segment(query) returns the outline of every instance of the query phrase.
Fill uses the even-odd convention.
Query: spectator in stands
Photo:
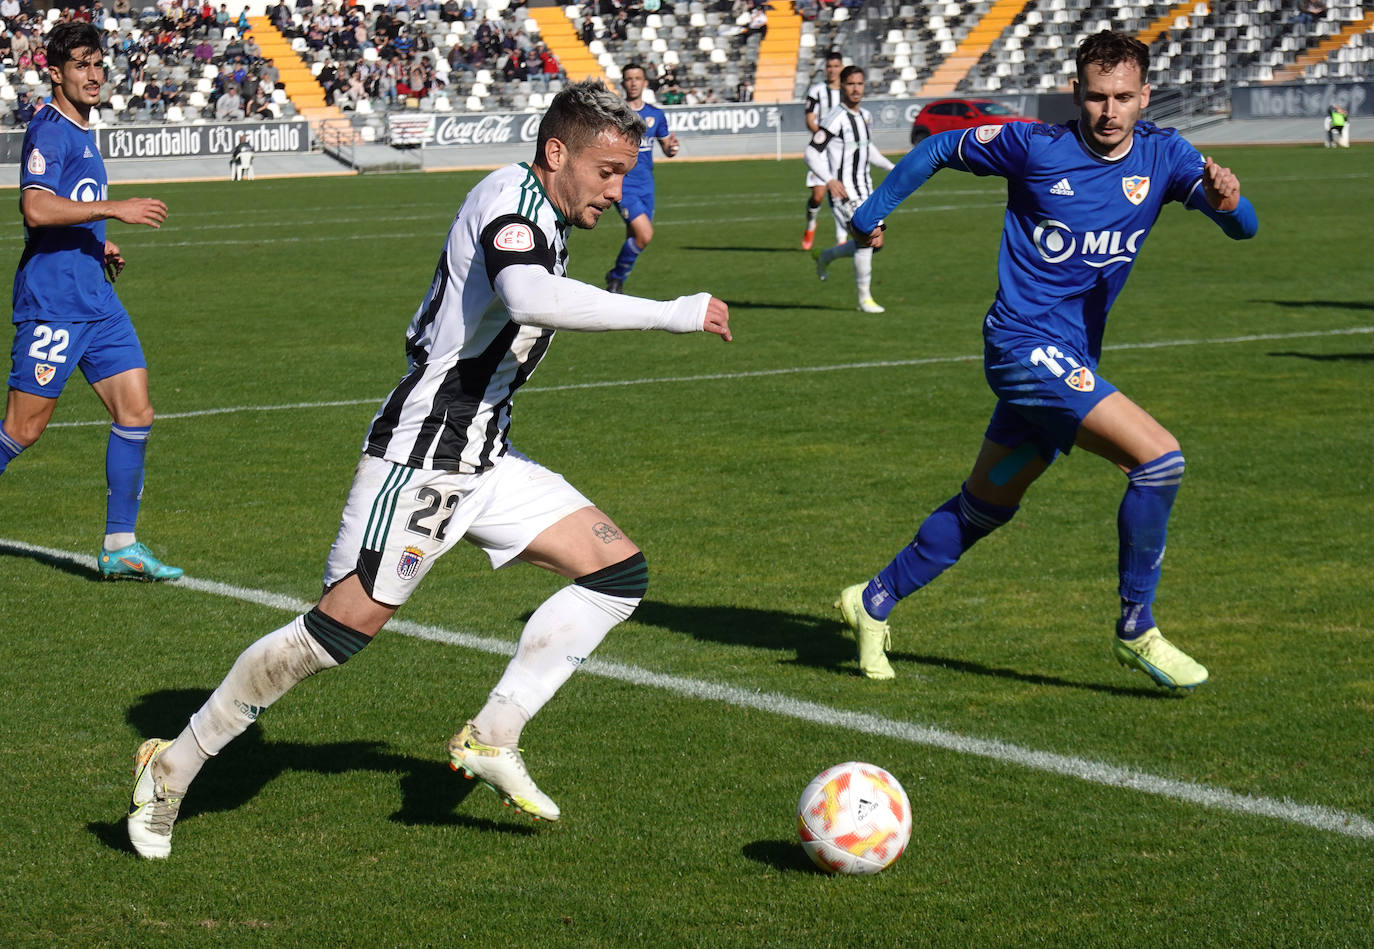
[[[243,105],[237,84],[226,84],[224,90],[217,100],[215,106],[215,117],[220,120],[232,120],[244,118]]]
[[[143,93],[143,111],[146,118],[150,119],[161,118],[165,113],[165,104],[162,98],[162,92],[156,81],[149,81],[145,86]]]
[[[36,107],[29,92],[20,92],[16,101],[16,106],[13,116],[13,125],[20,127],[26,126],[36,112]]]
[[[211,62],[215,54],[214,48],[207,38],[202,38],[193,49],[192,57],[195,62],[202,64],[207,64]]]
[[[227,4],[221,4],[215,14],[215,21],[216,25],[221,31],[232,24],[232,18],[227,9]]]
[[[183,104],[182,99],[182,92],[180,84],[173,78],[169,78],[161,85],[162,100],[165,107],[169,109],[173,106],[179,106]]]
[[[249,14],[249,10],[245,7],[241,12],[235,23],[236,28],[241,35],[247,33],[252,30],[252,26]]]
[[[503,80],[507,82],[515,82],[524,77],[524,70],[521,55],[517,49],[507,53],[503,58],[500,65],[500,69]]]
[[[817,18],[819,11],[819,4],[818,0],[797,0],[795,7],[797,14],[805,21],[813,21]]]
[[[588,45],[597,38],[594,24],[590,16],[585,16],[581,18],[579,25],[579,36],[584,44]]]
[[[258,73],[262,82],[269,90],[277,88],[280,82],[280,75],[274,61],[269,58],[260,61],[258,65]]]
[[[131,12],[131,0],[113,0],[112,10],[116,18],[121,18],[128,17]]]
[[[628,13],[622,8],[615,15],[610,28],[611,35],[614,40],[623,42],[627,40],[627,36],[629,23]]]
[[[243,45],[244,54],[249,63],[252,64],[259,62],[262,56],[261,47],[251,35],[245,38]]]
[[[546,88],[552,80],[560,78],[562,74],[562,67],[555,54],[545,44],[539,43],[537,49],[542,65],[542,79]]]
[[[741,80],[737,85],[736,90],[736,101],[743,103],[752,102],[754,95],[754,88],[753,83],[746,78]]]
[[[767,11],[763,6],[756,5],[750,11],[747,25],[740,36],[742,42],[747,42],[751,36],[758,35],[760,43],[766,35],[768,26]]]
[[[1294,16],[1290,19],[1290,23],[1294,23],[1306,25],[1312,23],[1326,15],[1327,10],[1326,5],[1318,0],[1303,0]]]
[[[456,43],[449,51],[446,57],[451,71],[455,70],[470,73],[474,71],[469,59],[469,52],[474,44],[470,44],[466,46],[461,43]]]

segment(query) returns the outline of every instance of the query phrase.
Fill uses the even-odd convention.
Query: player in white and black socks
[[[495,568],[519,559],[572,580],[538,607],[525,625],[514,657],[484,706],[449,742],[450,765],[493,786],[506,800],[539,819],[558,820],[559,808],[530,778],[516,745],[525,726],[615,625],[631,615],[648,585],[645,557],[608,517],[560,476],[523,456],[507,443],[511,397],[544,356],[555,330],[663,329],[675,333],[706,331],[731,340],[726,304],[704,293],[662,302],[607,292],[565,277],[569,227],[591,228],[618,197],[645,128],[635,113],[598,81],[572,84],[556,97],[540,125],[535,162],[496,170],[469,193],[450,229],[433,282],[407,330],[408,373],[374,416],[326,568],[324,594],[316,607],[250,645],[176,739],[145,741],[135,758],[136,779],[127,822],[132,845],[144,857],[166,857],[182,797],[202,767],[295,684],[358,653],[408,598],[436,560],[463,539],[485,550]]]

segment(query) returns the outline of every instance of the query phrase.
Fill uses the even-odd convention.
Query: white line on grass
[[[521,393],[534,393],[635,386],[668,383],[687,383],[880,368],[905,367],[976,361],[983,356],[975,355],[932,357],[814,366],[791,367],[723,373],[613,380],[540,387],[534,386],[523,388]],[[1122,351],[1208,345],[1226,345],[1254,342],[1328,337],[1374,333],[1374,325],[1318,331],[1247,335],[1221,338],[1172,340],[1115,344],[1102,347],[1107,351]],[[322,408],[380,404],[382,395],[364,399],[276,404],[233,406],[160,414],[156,417],[161,421],[243,412]],[[110,424],[108,419],[51,422],[48,428],[101,426]]]
[[[725,683],[664,674],[628,664],[592,657],[580,668],[587,673],[633,685],[663,690],[680,696],[756,710],[785,717],[1006,763],[1101,785],[1128,789],[1223,811],[1272,818],[1350,837],[1374,840],[1374,821],[1355,813],[1288,800],[1242,794],[1202,784],[1168,778],[1130,768],[1024,747],[1003,741],[964,736],[927,725],[834,708],[779,693],[756,691]],[[401,635],[503,656],[514,655],[515,645],[505,640],[395,619],[385,628]],[[306,612],[312,604],[293,597],[186,576],[169,585],[294,613]],[[0,548],[27,552],[89,568],[91,556],[0,538]]]

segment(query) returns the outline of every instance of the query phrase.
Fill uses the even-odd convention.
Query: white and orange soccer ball
[[[862,762],[848,762],[825,769],[809,783],[801,796],[797,810],[798,831],[802,847],[819,867],[827,872],[850,874],[873,874],[889,866],[900,856],[909,842],[912,826],[910,803],[902,785],[887,770]]]

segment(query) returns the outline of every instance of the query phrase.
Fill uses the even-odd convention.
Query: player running
[[[653,176],[654,144],[655,139],[666,157],[673,158],[680,149],[680,142],[669,130],[666,114],[659,107],[644,102],[643,95],[647,82],[645,69],[637,63],[630,63],[621,70],[626,104],[639,115],[646,130],[638,149],[638,160],[625,179],[622,197],[616,202],[619,213],[626,223],[626,239],[613,266],[605,276],[606,289],[615,293],[621,292],[639,256],[652,240],[655,205],[655,184]]]
[[[847,234],[853,212],[873,191],[870,164],[889,170],[895,166],[878,150],[871,137],[871,114],[861,106],[865,88],[865,72],[857,66],[847,66],[840,73],[841,105],[823,118],[805,154],[808,165],[814,176],[825,180],[838,234]],[[817,254],[817,275],[821,281],[827,280],[829,264],[837,259],[853,257],[858,308],[867,313],[882,313],[886,310],[873,299],[871,290],[873,247],[858,244],[851,238]]]
[[[942,167],[1008,179],[1008,200],[999,259],[999,291],[984,321],[985,373],[997,400],[980,452],[960,491],[929,515],[909,544],[873,580],[844,589],[837,604],[857,640],[862,674],[887,680],[895,675],[883,650],[891,644],[887,618],[897,602],[929,583],[980,539],[1012,518],[1025,492],[1059,454],[1077,446],[1107,459],[1124,471],[1128,484],[1118,512],[1120,613],[1112,650],[1121,664],[1141,670],[1165,687],[1190,689],[1206,681],[1208,670],[1162,636],[1150,610],[1160,576],[1168,519],[1185,467],[1178,441],[1157,421],[1096,372],[1106,317],[1164,203],[1178,202],[1209,217],[1232,239],[1248,239],[1258,231],[1257,217],[1232,171],[1204,158],[1176,132],[1139,120],[1150,98],[1148,48],[1127,34],[1104,31],[1085,39],[1076,53],[1078,119],[1065,125],[1028,124],[993,125],[933,135],[909,153],[853,218],[853,228],[877,246],[883,240],[880,220]]]
[[[518,453],[508,441],[512,397],[543,358],[556,330],[662,329],[676,333],[706,331],[730,340],[727,305],[703,292],[664,303],[614,294],[566,278],[569,229],[590,229],[619,196],[644,131],[642,120],[601,82],[584,81],[559,92],[540,124],[535,162],[508,166],[489,175],[468,194],[449,231],[432,284],[408,328],[404,345],[410,370],[377,411],[368,431],[327,567],[319,605],[250,645],[175,740],[146,740],[135,755],[136,780],[126,823],[130,840],[144,858],[167,857],[180,802],[205,761],[220,752],[267,708],[303,679],[346,661],[366,645],[414,591],[434,563],[462,539],[483,549],[497,568],[519,559],[571,579],[535,610],[522,631],[515,655],[482,708],[448,743],[450,766],[487,782],[509,802],[539,819],[558,820],[561,810],[534,784],[517,746],[522,730],[615,625],[631,616],[648,586],[646,558],[610,519],[559,475]]]
[[[57,23],[46,38],[47,70],[52,86],[52,101],[30,121],[23,140],[20,207],[25,227],[25,247],[14,279],[12,369],[4,418],[0,425],[0,471],[40,438],[54,413],[58,397],[75,369],[79,367],[112,418],[106,453],[107,508],[105,538],[96,560],[101,577],[172,581],[182,576],[182,569],[162,563],[135,535],[143,488],[147,442],[153,420],[145,357],[130,318],[111,286],[126,263],[117,246],[105,238],[105,221],[112,218],[131,224],[158,228],[168,215],[165,203],[152,197],[109,201],[107,176],[89,120],[106,75],[99,31],[88,22]]]
[[[804,110],[805,123],[813,136],[820,129],[820,120],[841,105],[840,86],[840,74],[844,67],[842,55],[836,49],[826,53],[825,68],[825,80],[812,85],[807,91]],[[826,181],[807,166],[806,186],[810,189],[806,209],[806,224],[801,243],[802,250],[808,251],[812,250],[820,206],[827,193]],[[837,230],[836,244],[844,242],[849,236],[847,230]]]

